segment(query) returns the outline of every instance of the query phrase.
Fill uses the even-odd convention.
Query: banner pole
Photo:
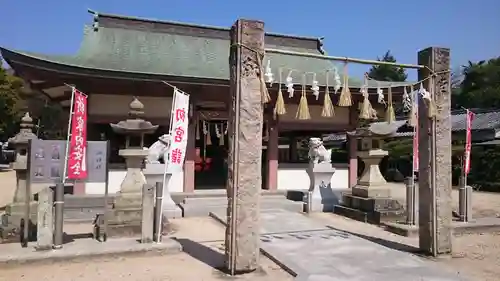
[[[68,130],[66,143],[65,154],[65,159],[63,172],[62,179],[62,184],[64,185],[67,178],[68,159],[69,149],[69,144],[71,135],[72,117],[73,119],[74,109],[74,105],[75,87],[71,86],[72,92],[71,96],[69,120],[68,121],[68,126],[67,130]]]
[[[168,157],[170,158],[171,147],[172,139],[172,132],[174,113],[175,105],[176,107],[177,88],[174,88],[174,92],[172,101],[171,110],[170,122],[169,127],[169,131],[170,141],[168,151]],[[160,208],[159,216],[158,221],[159,219],[159,232],[157,235],[157,243],[161,243],[162,232],[163,208],[164,200],[162,200],[162,205],[160,206],[156,206]],[[164,167],[163,182],[162,186],[163,190],[164,190],[166,186],[166,182],[169,160],[170,159],[164,159]],[[164,196],[165,192],[162,192],[163,196]]]

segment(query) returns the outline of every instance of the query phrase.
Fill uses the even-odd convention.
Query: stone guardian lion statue
[[[319,138],[313,137],[309,139],[309,151],[308,155],[310,162],[316,164],[325,162],[326,163],[330,163],[331,161],[331,149],[326,149],[323,144],[323,141]]]
[[[149,164],[159,164],[161,159],[165,162],[168,158],[169,149],[171,140],[171,136],[168,134],[164,134],[158,138],[159,139],[148,148],[146,148],[148,151],[148,155],[146,159],[146,163]]]

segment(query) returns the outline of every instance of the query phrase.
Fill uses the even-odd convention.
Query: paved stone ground
[[[464,280],[454,272],[440,268],[431,262],[420,258],[412,254],[385,247],[344,231],[329,228],[318,222],[303,215],[282,210],[264,210],[261,217],[262,229],[261,241],[263,250],[286,267],[297,274],[297,280],[312,281],[335,281],[339,280],[364,281],[380,281],[393,280],[418,281],[422,280],[431,281],[441,281]],[[225,214],[212,214],[221,221],[225,221]]]
[[[481,233],[470,235],[465,235],[453,238],[453,254],[447,258],[431,259],[432,262],[442,267],[447,267],[454,270],[459,276],[467,276],[468,280],[487,281],[496,281],[500,280],[500,233]],[[356,221],[340,216],[329,213],[314,213],[308,216],[321,223],[359,236],[384,246],[403,251],[411,251],[418,248],[418,237],[404,237],[386,231],[380,227]]]

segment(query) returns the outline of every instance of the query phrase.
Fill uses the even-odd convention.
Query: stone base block
[[[380,197],[372,198],[360,197],[349,194],[343,195],[343,205],[351,208],[358,209],[362,211],[369,212],[384,210],[403,210],[404,208],[397,200],[390,198],[386,198]]]
[[[21,218],[24,218],[25,212],[26,207],[24,203],[15,203],[8,205],[5,209],[5,213],[9,218],[9,222],[17,226],[19,226],[19,222]],[[34,222],[32,223],[36,223],[37,215],[37,210],[38,202],[34,201],[31,201],[29,206],[30,210],[30,219]]]
[[[305,204],[304,208],[306,212],[333,212],[335,206],[342,203],[343,193],[347,191],[347,189],[334,189],[328,188],[330,189],[324,189],[324,192],[313,193],[309,193],[305,196],[304,200]],[[311,199],[308,198],[309,194],[312,194]]]
[[[142,209],[140,208],[122,208],[118,209],[113,209],[110,213],[110,221],[113,222],[119,222],[119,224],[132,222],[131,223],[138,221],[138,222],[142,221]]]
[[[126,208],[124,209],[133,208],[141,208],[142,206],[142,194],[138,193],[133,193],[135,194],[122,194],[116,197],[113,203],[113,208],[117,209]]]
[[[364,211],[356,209],[341,205],[337,205],[334,209],[334,213],[356,220],[368,223],[379,224],[390,221],[396,221],[401,220],[405,218],[405,210],[384,210],[369,212]]]
[[[404,220],[406,213],[403,206],[396,200],[388,197],[378,197],[370,198],[357,196],[353,194],[345,194],[343,197],[343,204],[336,206],[334,212],[341,215],[357,220],[370,223],[379,224],[383,222]]]
[[[307,201],[305,208],[306,212],[333,212],[334,208],[338,203],[338,200],[332,200],[334,199],[327,200],[319,198],[320,199],[313,198],[312,199]]]
[[[141,221],[135,222],[122,223],[116,222],[111,222],[111,220],[108,224],[107,235],[107,237],[140,237],[141,233]]]
[[[500,218],[493,218],[479,218],[470,222],[465,222],[453,221],[451,225],[452,229],[452,235],[457,236],[474,234],[495,233],[500,232]],[[411,237],[417,237],[419,234],[419,225],[414,226],[406,224],[394,222],[386,222],[384,223],[386,230],[399,235]]]
[[[391,196],[390,189],[382,187],[371,187],[360,185],[358,185],[352,188],[352,195],[360,197],[362,197],[369,198],[367,197],[375,198],[380,197],[387,198]]]
[[[169,206],[164,208],[162,212],[163,216],[169,219],[180,218],[183,216],[182,211],[180,207],[176,205],[172,205],[174,206]]]

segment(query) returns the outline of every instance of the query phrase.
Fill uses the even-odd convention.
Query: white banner
[[[189,95],[176,89],[174,91],[172,108],[170,133],[171,139],[168,161],[167,162],[167,173],[177,173],[182,171],[187,147],[189,115]]]

